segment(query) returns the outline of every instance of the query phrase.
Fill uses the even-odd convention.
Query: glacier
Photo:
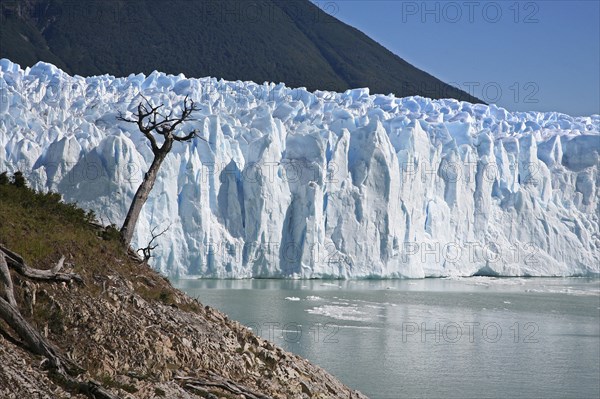
[[[368,89],[355,89],[340,93],[289,88],[283,84],[224,81],[209,77],[196,79],[156,72],[119,78],[106,75],[93,77],[71,76],[46,62],[24,69],[4,58],[0,62],[0,171],[23,171],[34,189],[60,192],[65,200],[95,211],[101,223],[121,225],[133,195],[152,159],[150,147],[135,125],[116,120],[117,114],[133,112],[143,97],[177,112],[186,94],[202,108],[184,130],[198,129],[200,139],[176,144],[165,161],[150,198],[143,209],[133,240],[134,248],[147,246],[153,228],[169,228],[159,239],[152,266],[168,276],[231,278],[411,278],[485,275],[498,276],[600,276],[599,189],[600,116],[574,117],[554,112],[510,112],[494,105],[472,104],[451,99],[433,100],[419,97],[397,98],[392,95],[371,95]]]

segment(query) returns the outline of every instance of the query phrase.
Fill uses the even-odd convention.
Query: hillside
[[[361,394],[351,391],[323,370],[255,336],[247,329],[218,311],[206,306],[176,290],[162,277],[123,252],[114,230],[101,228],[90,222],[94,217],[71,205],[61,204],[57,194],[36,194],[29,189],[9,184],[0,175],[0,245],[22,256],[30,268],[47,270],[62,256],[66,256],[65,273],[77,273],[82,281],[61,282],[37,281],[12,272],[16,302],[20,312],[35,330],[47,339],[78,382],[92,381],[113,396],[101,396],[88,392],[87,397],[156,398],[365,398]],[[86,398],[52,371],[43,357],[33,354],[23,338],[0,316],[0,398]],[[0,279],[0,315],[8,302],[6,280]]]
[[[415,95],[433,98],[453,98],[474,103],[479,100],[441,81],[401,59],[359,31],[341,22],[307,0],[201,1],[174,0],[167,2],[161,0],[103,1],[24,0],[20,2],[2,2],[0,33],[0,58],[7,58],[23,66],[32,66],[38,61],[50,62],[70,73],[85,76],[104,74],[126,76],[132,73],[149,73],[155,70],[192,77],[212,76],[232,80],[284,82],[291,87],[306,87],[310,90],[326,90],[343,91],[350,88],[369,87],[372,93],[393,94],[400,97]]]

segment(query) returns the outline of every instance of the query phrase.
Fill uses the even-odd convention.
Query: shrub
[[[101,232],[100,236],[105,240],[110,241],[119,241],[121,237],[120,230],[113,224],[112,224],[108,226]]]
[[[94,223],[97,221],[95,212],[93,210],[89,210],[85,215],[85,219],[87,222]]]
[[[15,172],[13,176],[13,180],[12,184],[18,188],[23,188],[27,187],[26,179],[25,178],[22,172],[18,171],[16,172]]]

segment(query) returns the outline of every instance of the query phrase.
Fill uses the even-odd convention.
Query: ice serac
[[[176,145],[163,164],[157,183],[142,211],[133,246],[145,246],[153,233],[169,228],[158,240],[153,266],[165,274],[233,278],[268,277],[406,277],[491,275],[504,276],[563,276],[600,274],[599,191],[600,116],[574,117],[558,113],[510,112],[499,107],[448,100],[371,95],[366,88],[337,93],[291,89],[282,84],[220,81],[212,78],[192,79],[158,73],[123,78],[70,76],[51,65],[40,63],[24,70],[6,59],[0,61],[0,171],[24,170],[35,189],[60,191],[64,199],[94,210],[103,223],[120,224],[153,156],[147,142],[134,125],[118,121],[116,115],[134,111],[142,96],[177,112],[186,94],[202,108],[186,128],[197,129],[202,139]]]

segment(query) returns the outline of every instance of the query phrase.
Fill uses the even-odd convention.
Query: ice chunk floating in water
[[[558,113],[510,112],[498,107],[447,100],[370,95],[368,89],[349,90],[344,93],[314,92],[272,84],[221,81],[211,78],[193,79],[156,73],[119,78],[70,76],[45,62],[25,70],[5,59],[0,61],[0,170],[25,170],[34,188],[60,191],[66,200],[95,211],[105,223],[121,224],[132,197],[153,157],[147,142],[134,125],[117,121],[118,112],[133,112],[143,95],[177,113],[186,94],[203,108],[186,128],[196,128],[204,139],[177,145],[167,158],[137,227],[133,245],[146,246],[152,226],[171,227],[159,240],[154,266],[165,274],[239,278],[256,277],[405,277],[486,275],[505,276],[550,276],[599,274],[600,257],[598,156],[600,149],[599,116],[573,117]]]

